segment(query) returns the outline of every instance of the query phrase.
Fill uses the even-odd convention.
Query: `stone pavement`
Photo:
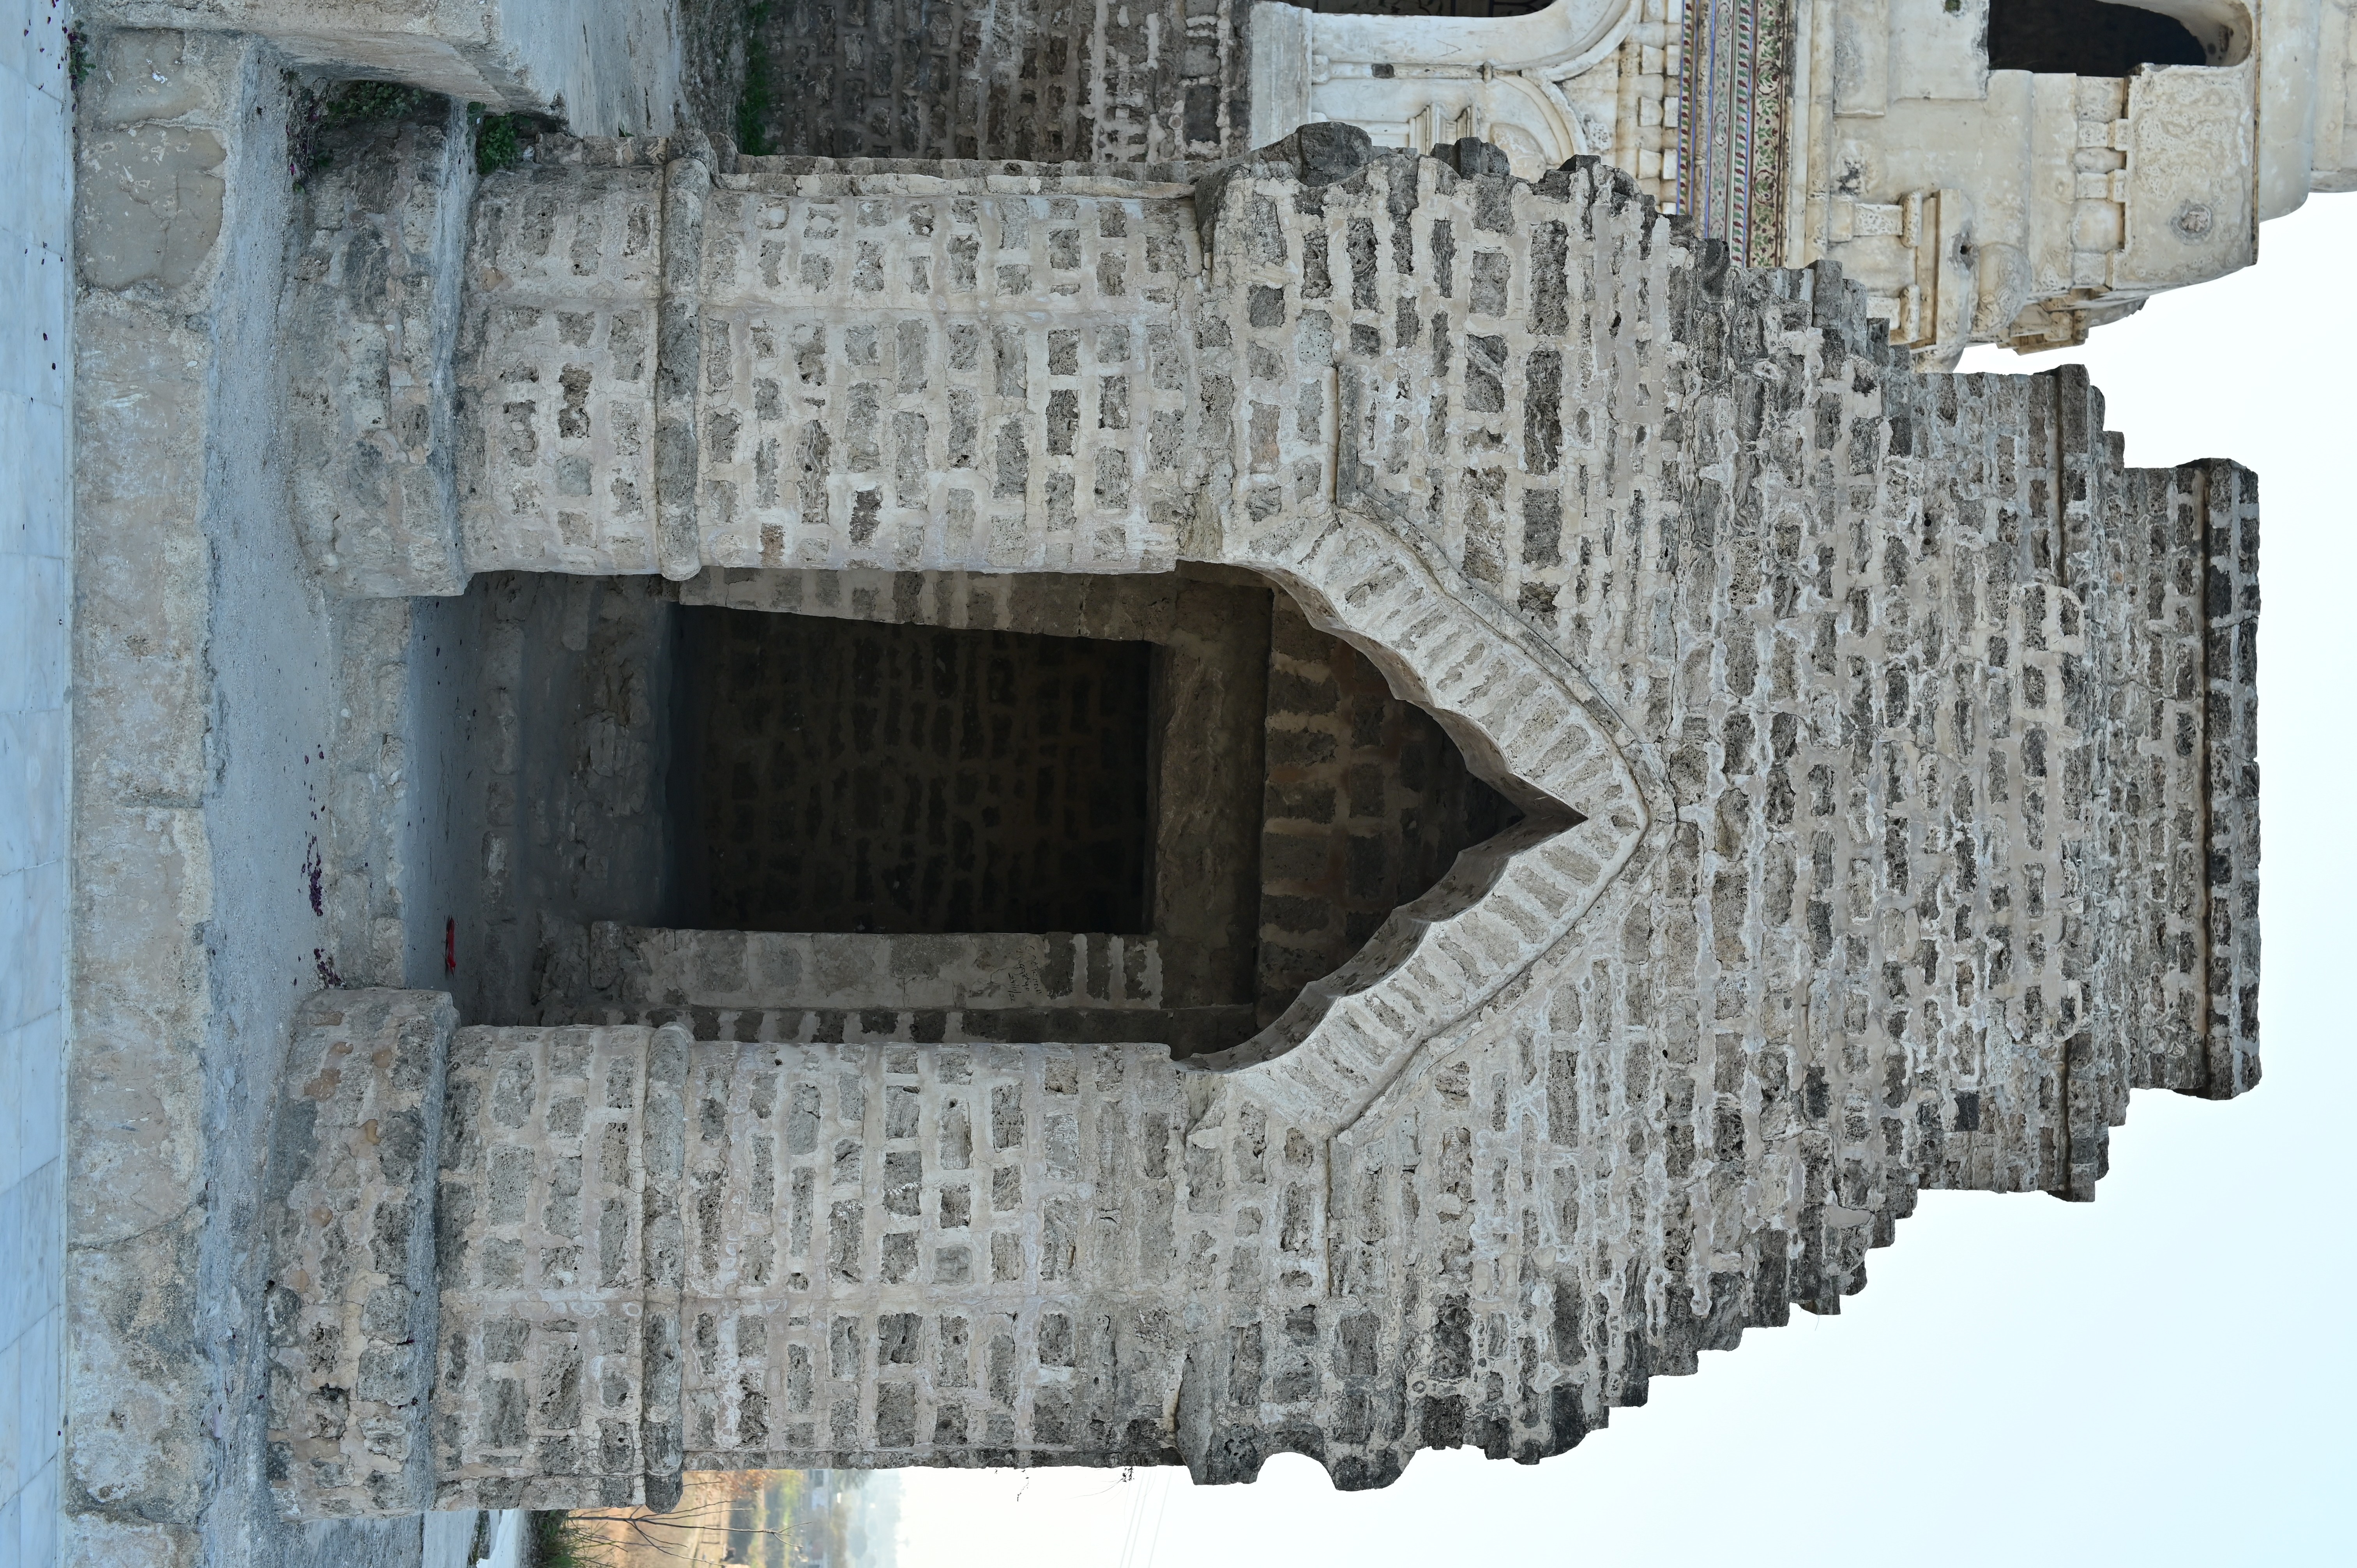
[[[41,1568],[57,1560],[62,1214],[61,1101],[67,908],[69,532],[69,227],[71,150],[62,12],[48,0],[7,0],[0,11],[0,147],[10,149],[0,194],[0,952],[8,956],[0,972],[0,1559]]]

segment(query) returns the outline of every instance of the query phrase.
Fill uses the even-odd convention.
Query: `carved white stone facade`
[[[2202,66],[2148,66],[2125,79],[1990,70],[1988,0],[1564,0],[1514,19],[1332,16],[1267,4],[1252,16],[1255,145],[1312,120],[1361,124],[1381,144],[1428,151],[1470,134],[1496,143],[1525,178],[1581,152],[1605,156],[1751,264],[1799,266],[1833,259],[1867,289],[1893,341],[1943,367],[1974,342],[2036,350],[2070,344],[2158,292],[2224,274],[2255,259],[2258,224],[2297,208],[2309,193],[2357,188],[2349,6],[2341,0],[2157,0],[2147,8],[2179,19],[2210,57]]]

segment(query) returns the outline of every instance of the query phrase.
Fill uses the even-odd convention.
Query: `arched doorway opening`
[[[469,1020],[539,1024],[687,1022],[698,1037],[845,1043],[1161,1041],[1181,1058],[1240,1045],[1360,953],[1394,914],[1442,885],[1465,852],[1560,810],[1510,780],[1493,789],[1435,715],[1394,693],[1369,657],[1318,628],[1282,586],[1242,569],[1190,564],[1154,576],[778,572],[712,574],[687,584],[498,575],[453,607],[480,624],[477,677],[449,683],[477,738],[453,792],[454,834],[453,878],[490,866],[457,908],[468,963],[453,980]]]

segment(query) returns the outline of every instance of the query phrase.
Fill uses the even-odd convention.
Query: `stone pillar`
[[[436,1193],[440,1307],[434,1434],[437,1508],[670,1507],[680,1496],[681,1314],[687,1037],[684,1029],[462,1029],[452,1045],[448,1131]]]
[[[301,1013],[274,1123],[268,1219],[272,1248],[271,1477],[289,1514],[308,1519],[413,1513],[432,1509],[670,1505],[679,1494],[683,1029],[457,1030],[450,998],[432,992],[322,992]]]
[[[364,990],[318,994],[298,1014],[274,1129],[270,1190],[271,1476],[290,1512],[307,1518],[414,1513],[435,1507],[428,1422],[438,1300],[433,1175],[441,1155],[447,1055],[457,1012],[442,993]]]

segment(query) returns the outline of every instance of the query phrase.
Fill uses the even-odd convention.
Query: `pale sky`
[[[2263,1084],[2244,1100],[2216,1105],[2140,1090],[2093,1206],[2033,1196],[1928,1194],[1839,1316],[1751,1331],[1738,1352],[1705,1353],[1696,1377],[1656,1379],[1651,1403],[1537,1468],[1485,1461],[1476,1450],[1422,1454],[1387,1491],[1340,1495],[1308,1458],[1278,1457],[1252,1486],[1194,1489],[1180,1471],[906,1472],[899,1568],[1434,1568],[1442,1564],[2357,1564],[2357,1362],[2350,1303],[2357,1292],[2344,1150],[2357,1154],[2357,1066],[2337,984],[2356,969],[2352,838],[2357,599],[2357,195],[2321,198],[2263,230],[2260,266],[2157,301],[2082,349],[2032,360],[1977,349],[1965,368],[2018,371],[2083,360],[2138,466],[2229,456],[2257,470],[2262,483]]]

